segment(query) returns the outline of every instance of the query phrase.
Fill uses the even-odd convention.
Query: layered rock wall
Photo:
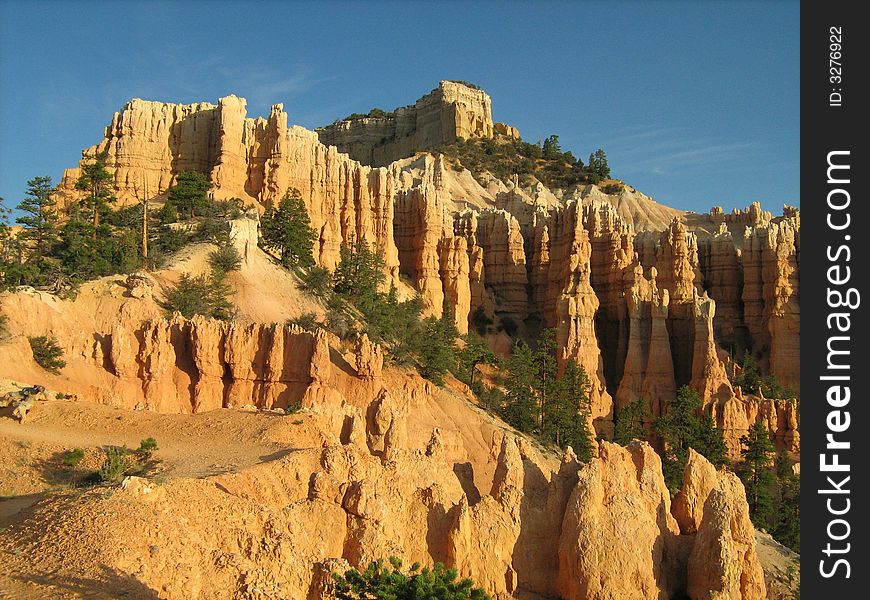
[[[230,95],[215,104],[174,105],[134,100],[112,119],[103,142],[83,152],[86,161],[105,150],[116,193],[122,202],[132,202],[147,188],[149,195],[164,194],[181,170],[192,169],[210,174],[216,198],[238,197],[263,203],[278,201],[291,187],[300,190],[317,236],[313,249],[317,263],[332,270],[338,264],[341,247],[361,239],[383,251],[388,275],[395,284],[403,273],[423,299],[424,314],[438,317],[448,310],[460,332],[468,331],[473,316],[482,310],[510,335],[534,337],[543,327],[556,327],[560,363],[571,360],[583,365],[590,377],[593,411],[599,433],[610,434],[615,412],[643,397],[656,417],[681,385],[689,385],[701,395],[709,411],[733,401],[749,402],[755,390],[732,391],[727,375],[746,350],[784,385],[799,390],[799,211],[790,207],[784,217],[774,217],[756,204],[728,215],[716,208],[707,215],[677,214],[626,188],[616,198],[593,187],[558,197],[541,185],[525,190],[500,183],[488,191],[450,171],[441,158],[428,155],[382,168],[367,167],[323,143],[317,134],[288,124],[282,105],[275,105],[267,118],[247,119],[245,100]],[[489,98],[481,91],[446,81],[437,90],[404,112],[394,135],[426,145],[442,136],[493,136]],[[79,170],[67,171],[58,195],[68,203],[79,196],[73,186]],[[772,431],[789,450],[798,450],[790,423],[778,424]],[[635,234],[635,221],[646,230]],[[156,360],[154,374],[165,367]]]
[[[424,150],[455,141],[459,138],[491,138],[497,133],[492,118],[490,97],[483,91],[458,82],[442,81],[436,89],[419,99],[414,105],[396,109],[392,116],[364,118],[338,121],[329,126],[316,129],[321,141],[326,145],[335,146],[363,164],[382,166]],[[520,135],[515,128],[500,123],[499,134],[516,139]]]

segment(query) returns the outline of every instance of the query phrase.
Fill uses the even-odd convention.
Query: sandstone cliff
[[[355,159],[367,165],[383,166],[421,151],[462,138],[493,138],[496,132],[506,137],[519,138],[519,133],[515,128],[501,124],[497,130],[492,120],[491,99],[484,91],[460,82],[441,81],[438,87],[409,106],[396,109],[391,116],[359,118],[340,121],[316,130],[321,140],[326,145],[335,146]]]
[[[746,350],[784,385],[799,391],[799,212],[789,206],[784,217],[775,217],[755,204],[727,215],[718,206],[705,215],[670,210],[626,185],[607,193],[594,185],[553,191],[538,183],[524,190],[515,181],[477,180],[467,171],[455,171],[439,156],[424,154],[379,168],[367,166],[321,142],[333,134],[288,126],[288,114],[276,104],[267,118],[248,119],[244,100],[231,95],[213,104],[176,105],[134,100],[112,119],[103,141],[84,152],[85,159],[105,150],[120,201],[130,202],[148,180],[151,195],[165,193],[181,169],[194,169],[210,174],[216,198],[238,197],[260,203],[278,200],[289,188],[299,188],[318,236],[313,249],[318,264],[334,269],[342,245],[361,239],[383,250],[389,276],[401,288],[400,274],[406,275],[424,302],[425,314],[438,316],[450,310],[460,332],[468,331],[480,311],[518,336],[533,335],[543,327],[556,327],[561,360],[575,360],[585,367],[593,382],[593,409],[598,432],[609,433],[617,412],[634,399],[645,398],[655,417],[682,384],[695,388],[729,433],[741,431],[745,421],[725,415],[786,414],[750,390],[734,391],[727,377]],[[395,140],[378,148],[434,144],[440,136],[491,137],[494,130],[489,97],[483,92],[455,82],[444,82],[431,94],[380,123],[350,121],[329,131],[364,133],[358,147],[389,120]],[[797,452],[799,437],[788,416],[770,423],[780,446]],[[58,194],[67,202],[75,200],[75,168],[67,173]],[[499,351],[509,351],[510,343],[499,337]],[[755,410],[755,401],[768,408]],[[728,447],[738,448],[738,437]]]

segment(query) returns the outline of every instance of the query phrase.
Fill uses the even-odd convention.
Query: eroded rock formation
[[[363,165],[321,141],[333,142],[372,163],[386,163],[388,155],[403,156],[449,138],[513,136],[513,130],[493,125],[489,98],[484,92],[455,82],[443,82],[436,91],[391,117],[340,122],[316,134],[288,124],[288,114],[277,104],[266,118],[248,119],[244,100],[231,95],[213,104],[176,105],[134,100],[112,119],[103,141],[84,152],[85,161],[105,150],[118,198],[128,203],[147,189],[150,195],[163,195],[181,170],[192,169],[210,174],[216,198],[236,197],[257,202],[278,201],[290,188],[299,188],[318,236],[313,250],[318,264],[333,270],[342,246],[361,239],[381,250],[393,284],[406,274],[424,303],[424,315],[451,314],[460,333],[468,331],[475,315],[486,315],[512,336],[534,336],[544,327],[556,327],[561,361],[574,360],[584,366],[592,381],[593,411],[599,433],[610,433],[616,412],[638,398],[645,398],[655,419],[682,384],[695,388],[729,433],[743,430],[745,415],[780,414],[782,418],[768,420],[780,446],[796,452],[799,437],[785,410],[754,396],[759,390],[733,390],[727,375],[746,350],[784,386],[798,391],[800,211],[788,206],[782,218],[763,211],[758,203],[728,214],[716,207],[708,215],[686,214],[659,205],[628,186],[606,192],[593,185],[552,191],[539,183],[522,189],[516,178],[506,182],[458,173],[439,156],[425,154],[378,168]],[[160,359],[158,351],[144,375],[150,381],[160,381],[173,359]],[[79,171],[72,169],[66,174],[58,195],[68,203],[79,196],[73,185]],[[199,387],[204,397],[226,375],[208,371]],[[502,354],[511,347],[503,332],[497,343]],[[164,394],[156,382],[148,385],[157,399]],[[738,437],[728,447],[738,449]]]
[[[441,81],[436,89],[421,98],[413,105],[396,109],[391,116],[376,116],[338,121],[328,126],[316,130],[323,144],[335,146],[363,164],[383,166],[400,159],[442,144],[454,142],[459,138],[492,138],[496,133],[514,139],[519,138],[519,133],[515,128],[502,124],[497,129],[492,119],[491,99],[484,91],[460,82]]]

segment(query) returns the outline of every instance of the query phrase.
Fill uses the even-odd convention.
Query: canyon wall
[[[799,449],[794,407],[775,407],[756,390],[735,390],[730,382],[745,351],[784,386],[799,391],[799,284],[800,214],[789,206],[781,218],[762,210],[758,204],[727,214],[717,207],[708,214],[679,214],[628,188],[613,196],[595,188],[555,195],[541,185],[525,191],[512,182],[490,183],[487,188],[446,166],[441,156],[426,155],[377,168],[361,164],[301,127],[289,126],[282,105],[275,105],[267,118],[247,119],[244,100],[230,95],[215,104],[175,105],[133,100],[113,118],[101,143],[84,151],[84,162],[105,151],[119,200],[132,203],[148,183],[149,195],[164,194],[181,170],[194,169],[210,174],[216,198],[237,197],[261,203],[278,201],[291,187],[300,190],[317,236],[313,250],[318,264],[334,270],[341,246],[361,239],[381,249],[392,282],[405,275],[423,300],[424,314],[439,317],[448,310],[461,334],[475,328],[475,316],[485,315],[500,332],[499,351],[510,352],[506,335],[534,337],[544,327],[556,327],[560,366],[570,359],[582,365],[590,376],[592,411],[597,432],[609,437],[619,411],[639,398],[648,404],[652,417],[659,416],[680,385],[694,388],[725,430],[731,448],[738,448],[749,418],[766,419],[782,448]],[[435,139],[438,122],[457,135],[492,136],[490,101],[484,92],[446,81],[414,107],[418,129],[404,128],[407,138]],[[68,170],[57,194],[68,203],[81,195],[73,187],[79,170]],[[767,408],[751,408],[754,401]]]

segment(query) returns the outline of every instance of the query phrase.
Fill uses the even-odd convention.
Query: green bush
[[[152,454],[159,449],[157,442],[153,437],[142,439],[139,447],[136,451],[137,456],[147,460],[151,458]]]
[[[333,282],[332,275],[329,270],[319,266],[312,266],[302,277],[302,290],[319,299],[326,299],[332,291]]]
[[[58,374],[62,368],[66,367],[66,362],[62,359],[64,352],[54,337],[44,336],[28,337],[34,359],[40,366],[51,373]]]
[[[312,332],[319,328],[321,324],[318,320],[316,314],[312,312],[306,312],[297,317],[286,320],[288,325],[295,325],[307,331],[311,331]]]
[[[515,175],[520,176],[520,182],[524,185],[530,184],[533,177],[551,188],[565,188],[588,181],[590,174],[581,161],[575,158],[571,152],[562,152],[558,142],[558,136],[549,136],[545,142],[540,144],[532,144],[519,140],[506,140],[479,139],[459,140],[433,148],[433,151],[442,153],[448,162],[469,170],[479,180],[484,172],[488,172],[503,181],[507,181]]]
[[[447,569],[439,562],[432,569],[426,568],[420,569],[419,563],[414,563],[406,573],[402,572],[402,561],[394,557],[390,557],[388,566],[381,560],[374,561],[362,572],[355,569],[348,570],[342,575],[332,573],[337,600],[365,600],[369,599],[396,600],[489,600],[489,596],[480,588],[474,587],[474,582],[468,578],[457,581],[458,574],[455,568]]]
[[[106,458],[96,474],[98,481],[104,483],[116,483],[130,470],[134,463],[130,450],[125,446],[119,447],[107,447],[105,450]]]
[[[209,263],[213,269],[225,273],[237,271],[241,268],[242,262],[242,257],[236,248],[231,245],[222,245],[216,250],[209,253],[208,257]]]
[[[85,455],[84,450],[80,448],[76,448],[72,450],[64,453],[62,457],[62,463],[66,466],[72,468],[76,467],[83,459]]]
[[[181,276],[178,283],[167,291],[164,306],[169,312],[177,311],[188,319],[198,314],[224,320],[230,320],[233,308],[228,298],[230,290],[219,274],[208,277],[204,275],[193,277],[186,273]]]

